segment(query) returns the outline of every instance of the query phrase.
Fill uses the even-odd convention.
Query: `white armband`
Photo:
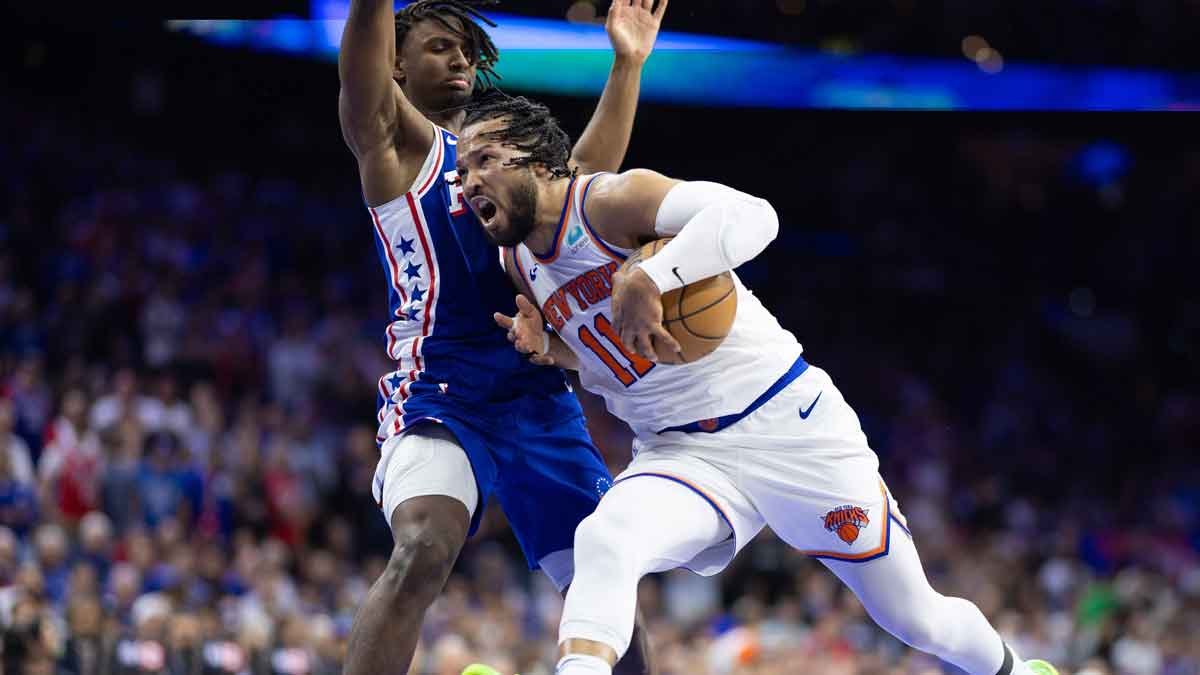
[[[712,182],[696,181],[680,183],[667,193],[658,211],[655,228],[658,235],[676,237],[651,258],[642,263],[641,267],[663,293],[694,282],[734,269],[758,255],[778,235],[779,223],[775,210],[767,201]]]

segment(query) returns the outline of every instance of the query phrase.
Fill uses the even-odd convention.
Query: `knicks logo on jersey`
[[[448,208],[451,216],[457,217],[463,215],[466,211],[466,205],[463,198],[464,192],[462,182],[459,178],[457,169],[445,173],[444,178],[449,194],[449,201]]]
[[[827,531],[836,533],[838,537],[848,545],[852,545],[857,539],[862,529],[869,525],[869,520],[866,509],[850,505],[844,505],[827,513],[823,518],[824,526]]]
[[[611,262],[605,265],[588,271],[568,281],[551,294],[544,303],[542,310],[544,315],[556,331],[560,333],[565,325],[574,315],[569,299],[573,298],[579,311],[585,311],[590,307],[610,297],[612,293],[612,277],[619,268],[617,262]]]

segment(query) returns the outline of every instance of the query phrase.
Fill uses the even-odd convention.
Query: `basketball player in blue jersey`
[[[512,291],[494,247],[463,200],[455,169],[456,137],[466,103],[493,78],[498,51],[478,21],[494,25],[478,12],[495,0],[420,0],[393,14],[393,0],[352,0],[341,43],[339,114],[344,138],[355,157],[389,291],[388,354],[397,367],[378,381],[378,442],[382,450],[372,491],[392,529],[395,545],[385,571],[370,589],[351,630],[346,674],[408,673],[425,611],[439,594],[466,538],[474,531],[488,496],[498,498],[532,569],[541,568],[562,591],[573,576],[572,534],[610,484],[610,475],[587,434],[582,410],[559,370],[535,367],[513,351],[491,322],[494,311],[512,312]],[[650,0],[620,0],[611,7],[606,27],[615,52],[614,66],[596,113],[572,155],[571,163],[584,171],[617,170],[629,143],[643,63],[653,46],[667,2]],[[629,672],[642,672],[646,665],[637,655],[622,662]]]
[[[804,361],[801,345],[741,283],[733,269],[760,254],[778,233],[778,217],[769,202],[716,183],[678,181],[648,170],[586,176],[568,165],[569,139],[543,105],[497,93],[477,99],[464,123],[457,160],[465,194],[489,237],[506,248],[506,267],[535,304],[519,297],[520,314],[494,317],[522,353],[535,353],[537,361],[578,370],[583,386],[604,397],[609,410],[634,430],[634,458],[575,534],[575,575],[563,609],[557,675],[607,675],[631,644],[638,582],[643,575],[684,566],[704,575],[717,574],[767,523],[787,544],[821,561],[854,592],[877,623],[904,642],[975,675],[1055,675],[1053,667],[1042,661],[1021,662],[971,601],[940,595],[930,586],[903,516],[882,478],[857,416],[825,371]],[[731,330],[713,353],[687,363],[678,358],[679,346],[663,326],[662,293],[729,271],[738,300]],[[640,244],[673,236],[653,257],[634,256]],[[556,330],[554,339],[543,331],[547,322]]]

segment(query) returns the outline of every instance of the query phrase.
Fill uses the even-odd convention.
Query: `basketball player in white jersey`
[[[542,311],[521,297],[517,317],[495,316],[519,351],[535,354],[536,362],[578,370],[584,387],[603,396],[611,412],[628,423],[635,434],[634,459],[575,534],[575,579],[567,594],[560,630],[559,675],[607,674],[630,644],[638,580],[644,575],[683,566],[703,575],[716,574],[767,524],[788,544],[820,560],[852,589],[880,626],[916,649],[936,655],[973,675],[1054,674],[1053,666],[1041,661],[1020,662],[973,603],[939,594],[928,583],[905,520],[882,478],[856,415],[824,371],[803,361],[801,345],[734,276],[738,311],[730,334],[714,352],[689,364],[672,365],[679,347],[662,325],[661,293],[734,269],[762,252],[778,233],[778,218],[768,202],[716,183],[678,181],[648,170],[579,176],[567,169],[569,140],[543,105],[499,95],[482,99],[465,120],[456,161],[465,194],[489,237],[506,249],[506,267]],[[671,235],[675,238],[649,260],[625,262],[642,243]],[[546,337],[543,320],[553,326],[556,338]]]

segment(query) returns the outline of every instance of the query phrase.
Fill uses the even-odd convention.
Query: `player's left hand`
[[[640,64],[646,60],[653,49],[668,2],[668,0],[657,0],[658,7],[654,8],[655,0],[613,0],[606,19],[606,30],[617,57],[628,58]]]
[[[531,355],[530,360],[536,365],[555,366],[555,361],[549,353],[547,335],[544,328],[544,319],[536,307],[523,294],[516,296],[517,315],[510,317],[498,312],[494,314],[494,319],[499,326],[507,332],[507,339],[519,353]]]
[[[658,288],[646,273],[639,268],[635,267],[631,270],[620,269],[612,277],[613,292],[612,296],[613,326],[624,346],[654,363],[660,360],[655,345],[665,358],[681,353],[681,347],[662,324],[663,316],[661,294]]]

